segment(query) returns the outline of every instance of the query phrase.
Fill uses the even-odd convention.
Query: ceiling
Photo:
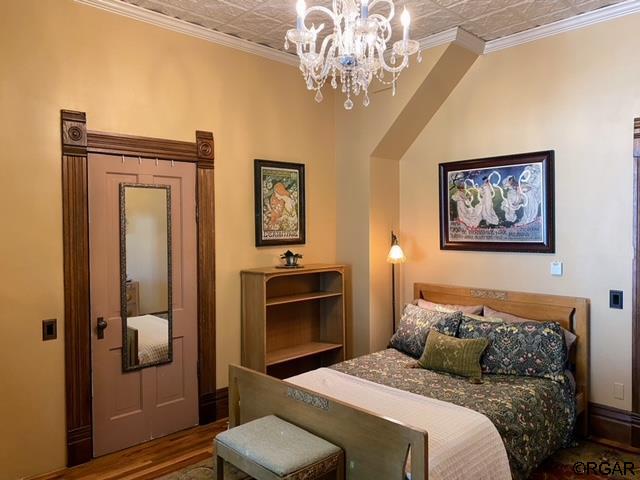
[[[455,27],[460,27],[485,41],[489,41],[551,23],[621,2],[623,0],[395,0],[396,12],[405,5],[412,15],[411,38],[419,40]],[[295,26],[295,0],[120,0],[126,3],[134,5],[213,30],[231,35],[279,50],[284,50],[283,42],[286,31]],[[332,0],[307,0],[307,5],[324,5],[330,7]],[[327,23],[326,18],[307,18],[307,23]],[[394,27],[396,33],[402,30]],[[393,21],[398,22],[398,14]]]

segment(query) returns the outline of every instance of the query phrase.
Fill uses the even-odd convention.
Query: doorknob
[[[104,319],[103,317],[98,317],[97,320],[97,338],[100,339],[104,339],[104,330],[107,328],[108,324]]]

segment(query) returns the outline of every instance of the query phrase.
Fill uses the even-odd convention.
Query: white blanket
[[[511,476],[508,459],[502,439],[492,422],[482,414],[451,403],[425,397],[368,381],[326,368],[321,368],[285,380],[302,387],[393,419],[428,432],[429,464],[429,480],[511,480]]]
[[[165,361],[168,359],[168,348],[169,344],[168,335],[168,320],[152,315],[147,314],[142,316],[130,317],[127,320],[127,325],[138,330],[138,359],[140,365]]]

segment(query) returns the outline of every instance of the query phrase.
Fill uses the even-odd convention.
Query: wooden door
[[[195,195],[196,167],[190,163],[159,161],[109,155],[90,154],[88,177],[91,305],[94,456],[103,455],[198,424],[197,349],[197,264]],[[170,185],[171,240],[172,356],[170,363],[123,372],[123,337],[121,313],[120,248],[120,184]],[[108,324],[102,331],[103,338],[99,338],[98,319],[104,319]]]

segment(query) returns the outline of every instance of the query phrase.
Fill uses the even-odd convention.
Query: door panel
[[[186,163],[126,158],[124,163],[120,157],[95,154],[89,158],[89,201],[92,334],[94,441],[94,455],[98,456],[189,427],[197,424],[197,262],[195,204],[195,165]],[[171,191],[172,326],[173,361],[169,363],[122,373],[123,341],[120,296],[120,183],[170,185]],[[103,317],[107,322],[103,340],[97,338],[97,317]]]

